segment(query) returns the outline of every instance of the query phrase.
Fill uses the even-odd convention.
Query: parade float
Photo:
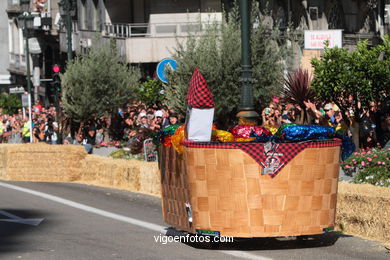
[[[159,160],[162,189],[162,210],[164,222],[179,230],[194,234],[241,237],[265,237],[298,236],[320,234],[333,229],[335,220],[341,140],[334,137],[334,130],[328,127],[286,124],[275,131],[255,125],[251,119],[258,116],[252,108],[250,80],[243,80],[241,109],[238,117],[240,123],[227,131],[219,130],[213,127],[214,101],[206,82],[199,69],[195,69],[189,84],[187,98],[188,108],[186,122],[183,126],[174,125],[164,129],[158,138],[161,144]],[[245,54],[249,44],[249,37],[242,37],[242,57],[243,79],[250,78],[250,56]],[[248,26],[250,18],[242,16],[243,34]],[[245,6],[246,0],[240,3]]]

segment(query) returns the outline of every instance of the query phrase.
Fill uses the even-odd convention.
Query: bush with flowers
[[[347,175],[354,176],[354,183],[367,183],[375,185],[380,186],[390,187],[390,149],[386,150],[378,149],[373,149],[368,151],[356,152],[342,163],[341,164],[342,168]]]

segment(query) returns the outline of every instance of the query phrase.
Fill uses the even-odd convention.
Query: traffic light
[[[60,67],[58,65],[54,65],[52,68],[53,73],[59,73],[60,71]]]
[[[54,65],[52,68],[53,73],[52,76],[52,93],[54,94],[61,93],[61,80],[59,75],[60,69],[61,68],[57,65]]]
[[[58,93],[61,93],[61,83],[60,76],[58,74],[54,74],[53,77],[53,83],[52,81],[53,90]]]

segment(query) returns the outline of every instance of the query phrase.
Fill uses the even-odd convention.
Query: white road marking
[[[14,223],[30,225],[37,226],[44,220],[42,219],[25,219],[15,215],[3,210],[0,210],[0,215],[2,215],[10,218],[8,219],[0,219],[0,222],[10,222]]]
[[[159,232],[165,235],[166,231],[166,227],[125,216],[113,213],[92,207],[79,203],[56,196],[33,190],[6,183],[0,182],[0,186],[3,187],[19,191],[26,193],[49,200],[65,205],[85,211],[109,218],[121,221],[150,230]],[[230,251],[222,250],[218,252],[228,255],[234,256],[239,258],[248,259],[271,260],[271,258],[264,257],[245,252],[239,251]]]
[[[92,207],[79,203],[56,196],[25,188],[9,184],[0,182],[0,186],[11,189],[16,190],[46,199],[78,209],[89,212],[106,217],[128,223],[154,231],[160,232],[164,234],[166,233],[165,227],[151,223],[132,218],[102,210]]]

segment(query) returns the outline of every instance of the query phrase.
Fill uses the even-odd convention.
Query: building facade
[[[199,22],[206,23],[212,20],[221,20],[223,7],[228,10],[232,5],[234,1],[206,0],[180,1],[174,0],[77,0],[77,17],[75,17],[75,32],[73,37],[74,51],[80,54],[84,53],[92,45],[94,34],[99,33],[105,38],[115,38],[121,54],[130,63],[154,64],[170,56],[176,45],[177,41],[184,40],[189,33],[195,33],[203,28],[198,27]],[[289,25],[299,30],[320,30],[343,29],[343,47],[354,48],[359,40],[367,39],[371,45],[377,44],[385,34],[389,34],[389,20],[390,0],[272,0],[258,0],[264,14],[270,14],[273,25],[285,30]],[[66,51],[66,41],[61,41],[61,50]],[[305,55],[303,48],[300,55]],[[312,52],[305,56],[312,57]]]
[[[49,83],[43,80],[51,78],[51,68],[55,63],[64,68],[69,51],[76,55],[83,55],[92,47],[96,34],[101,35],[102,40],[115,39],[121,56],[130,64],[139,64],[147,73],[152,74],[158,62],[171,56],[178,41],[185,41],[189,35],[199,33],[211,21],[221,21],[223,9],[229,10],[233,4],[233,0],[191,0],[187,1],[171,0],[13,0],[7,0],[8,27],[9,33],[9,68],[14,84],[25,84],[26,67],[26,57],[24,47],[23,34],[18,23],[18,16],[24,12],[33,12],[38,18],[30,37],[36,38],[35,45],[39,44],[40,52],[30,55],[31,63],[31,71],[35,72],[34,89],[35,97],[48,98],[52,102]],[[343,47],[354,48],[359,40],[367,39],[371,45],[377,44],[385,34],[389,34],[390,12],[390,0],[258,0],[259,4],[272,25],[285,31],[289,25],[301,31],[308,30],[320,30],[339,29],[343,30]],[[302,46],[298,52],[298,59],[304,66],[310,66],[310,58],[321,55],[321,51],[305,50]],[[71,3],[71,26],[66,26],[63,13],[68,10],[59,7],[58,3]],[[67,28],[72,28],[71,41],[67,38]],[[41,80],[39,84],[36,79],[37,74]]]
[[[7,0],[8,35],[9,35],[8,43],[9,47],[9,65],[8,70],[11,76],[12,85],[17,86],[24,86],[27,92],[27,59],[29,59],[32,90],[31,90],[33,99],[40,99],[47,102],[52,102],[52,93],[50,93],[50,79],[52,75],[51,68],[53,64],[60,64],[63,59],[59,47],[58,26],[56,26],[52,17],[56,17],[58,10],[58,0]],[[29,46],[28,51],[26,48],[26,37],[28,40]],[[25,21],[25,30],[22,25]],[[29,19],[26,20],[26,15]]]
[[[10,84],[10,73],[8,72],[9,62],[8,52],[9,48],[8,39],[8,20],[6,15],[5,14],[7,7],[8,3],[6,1],[2,1],[1,3],[0,1],[0,10],[3,14],[4,15],[0,15],[0,35],[4,36],[0,39],[0,49],[5,51],[0,52],[0,91],[7,91],[8,88]]]

